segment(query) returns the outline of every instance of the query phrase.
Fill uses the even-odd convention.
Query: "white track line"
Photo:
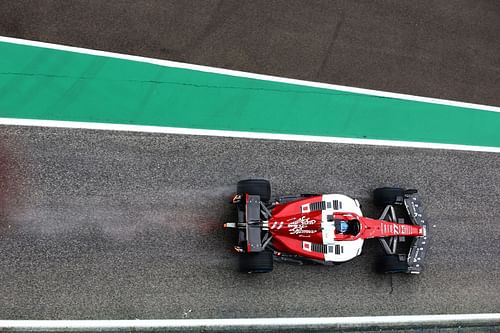
[[[184,319],[162,320],[40,320],[0,320],[0,330],[13,331],[72,331],[113,330],[140,330],[163,329],[177,330],[212,329],[232,331],[238,329],[322,329],[340,329],[378,327],[382,328],[399,327],[422,327],[431,325],[442,326],[476,326],[481,325],[496,326],[500,325],[500,313],[484,313],[482,314],[464,314],[430,315],[349,317],[287,318],[212,319]]]
[[[433,143],[405,141],[359,139],[338,137],[283,134],[252,132],[199,129],[155,126],[113,124],[101,123],[64,121],[23,119],[13,118],[0,118],[0,125],[30,126],[60,128],[87,129],[155,133],[174,134],[242,138],[274,140],[298,141],[311,142],[336,143],[365,145],[388,146],[411,148],[422,148],[456,150],[465,151],[488,152],[500,153],[500,147],[475,146]]]
[[[438,104],[489,111],[496,112],[500,112],[500,107],[491,106],[469,103],[433,98],[410,95],[367,89],[331,84],[286,78],[266,75],[211,67],[158,59],[123,54],[97,50],[69,46],[1,36],[0,37],[0,42],[31,46],[92,55],[121,59],[158,65],[168,67],[189,69],[199,71],[241,77],[306,86],[341,91],[356,93],[375,96],[407,100],[416,101],[434,104]]]

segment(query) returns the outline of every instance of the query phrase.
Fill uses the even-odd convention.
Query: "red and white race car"
[[[251,273],[258,272],[270,272],[273,268],[273,259],[298,263],[307,263],[334,264],[348,261],[361,254],[364,239],[378,238],[385,252],[378,265],[378,271],[386,273],[408,273],[419,274],[422,270],[422,261],[428,248],[427,231],[427,221],[422,214],[422,208],[416,190],[406,190],[399,188],[379,188],[374,191],[374,200],[376,205],[385,207],[379,219],[364,217],[357,200],[341,194],[306,194],[277,197],[271,201],[271,187],[269,181],[262,179],[247,179],[237,183],[237,192],[231,202],[238,208],[238,223],[225,223],[225,228],[236,228],[238,232],[238,245],[234,247],[240,254],[239,271]]]

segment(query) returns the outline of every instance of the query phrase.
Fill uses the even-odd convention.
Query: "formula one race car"
[[[377,238],[385,252],[377,266],[379,271],[385,273],[408,273],[419,274],[422,270],[422,261],[428,249],[427,230],[428,221],[422,216],[422,207],[416,191],[385,187],[373,190],[375,205],[385,207],[380,217],[376,219],[364,217],[357,200],[341,194],[304,194],[278,197],[272,200],[270,183],[263,179],[249,179],[238,182],[237,191],[232,200],[238,211],[238,223],[226,223],[224,227],[237,229],[239,240],[235,250],[240,253],[239,267],[242,272],[255,273],[270,272],[273,268],[273,260],[298,263],[317,263],[329,265],[345,262],[361,254],[364,239]]]

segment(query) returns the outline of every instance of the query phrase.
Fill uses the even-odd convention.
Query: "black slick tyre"
[[[380,260],[377,267],[377,271],[380,273],[390,274],[395,273],[407,273],[408,271],[408,265],[406,261],[401,261],[397,255],[384,255]]]
[[[378,188],[373,191],[373,196],[375,205],[380,206],[399,204],[403,204],[404,200],[405,190],[401,188],[383,187],[385,188]]]
[[[252,195],[259,195],[262,202],[268,202],[271,197],[271,186],[269,181],[264,179],[249,179],[245,180],[242,180],[237,183],[237,194],[244,194],[246,193]]]
[[[239,271],[246,273],[267,273],[273,271],[273,256],[272,252],[268,251],[261,251],[263,252],[258,252],[244,253],[240,254],[239,261]]]

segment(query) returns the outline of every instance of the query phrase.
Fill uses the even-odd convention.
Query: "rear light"
[[[232,203],[235,204],[239,203],[241,202],[241,198],[242,198],[241,194],[235,194],[232,199]]]

